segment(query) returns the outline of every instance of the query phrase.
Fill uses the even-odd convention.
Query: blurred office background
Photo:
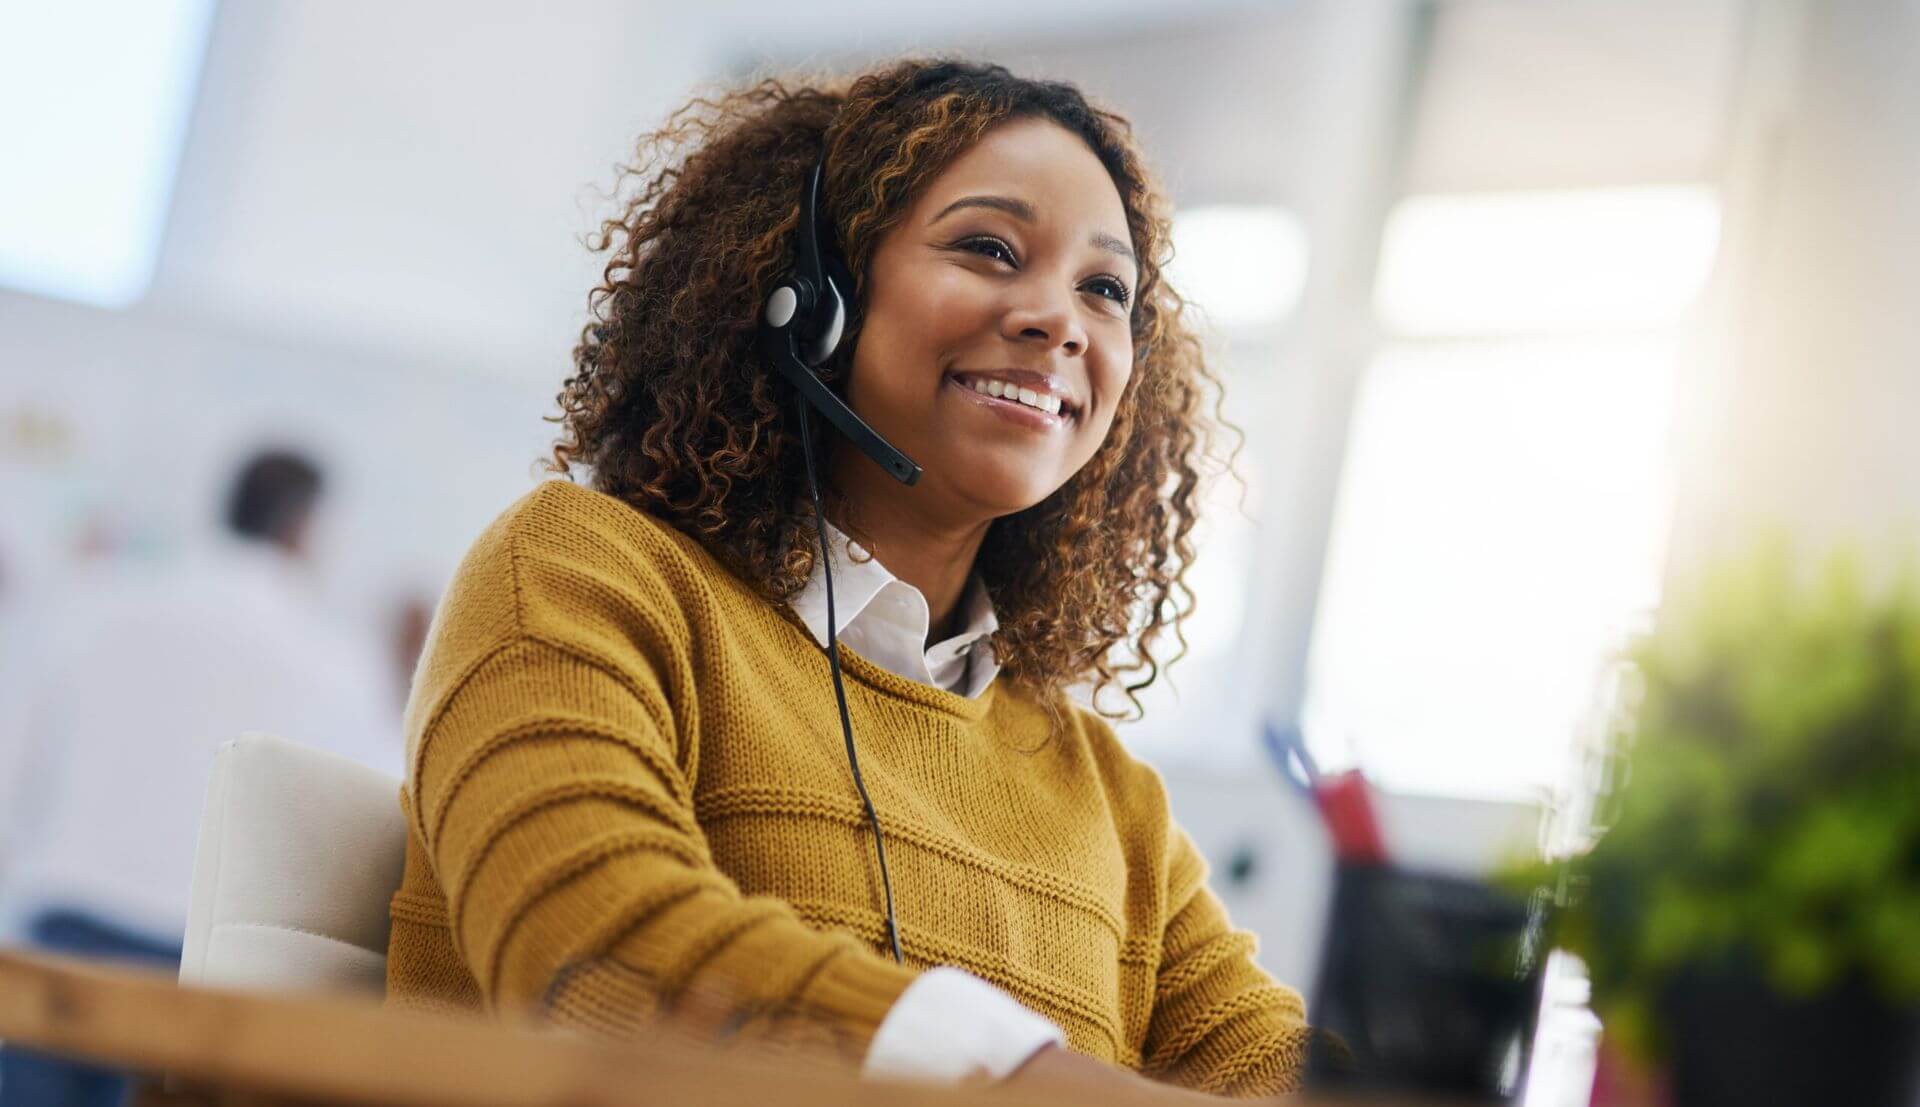
[[[1329,867],[1323,834],[1261,743],[1262,730],[1299,735],[1325,766],[1360,766],[1391,793],[1386,832],[1402,858],[1468,870],[1534,842],[1540,813],[1577,805],[1610,657],[1686,569],[1768,527],[1819,541],[1897,537],[1920,510],[1920,326],[1920,125],[1920,5],[1910,0],[975,0],[971,3],[418,4],[151,1],[0,4],[0,650],[33,650],[33,608],[89,568],[184,560],[215,522],[225,481],[250,448],[291,444],[324,463],[332,509],[312,541],[328,603],[403,674],[405,644],[475,532],[531,484],[598,260],[581,245],[633,140],[700,85],[786,67],[843,68],[896,52],[962,52],[1079,83],[1132,118],[1179,206],[1177,279],[1208,314],[1245,447],[1205,520],[1190,652],[1124,733],[1162,769],[1239,922],[1259,932],[1272,971],[1310,990]]]

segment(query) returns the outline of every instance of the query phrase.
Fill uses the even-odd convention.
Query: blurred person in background
[[[195,843],[213,753],[220,744],[250,730],[266,730],[397,774],[399,722],[382,653],[337,625],[318,592],[308,545],[325,484],[319,466],[297,452],[261,451],[243,464],[225,500],[226,535],[184,568],[126,565],[84,573],[75,595],[60,599],[30,625],[34,645],[0,696],[0,910],[10,939],[64,954],[177,964],[185,925]],[[12,1049],[0,1049],[0,1105],[117,1103],[125,1094],[125,1082],[114,1073]]]

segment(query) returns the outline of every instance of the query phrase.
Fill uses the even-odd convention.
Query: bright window
[[[1331,765],[1360,764],[1380,783],[1396,790],[1512,798],[1562,785],[1602,665],[1658,601],[1672,497],[1667,443],[1684,322],[1706,279],[1717,237],[1717,208],[1696,189],[1408,200],[1389,221],[1376,300],[1384,323],[1395,335],[1369,367],[1358,389],[1313,636],[1302,727],[1317,757]]]
[[[1710,270],[1718,240],[1718,206],[1710,189],[1680,186],[1412,198],[1399,205],[1388,222],[1375,300],[1379,316],[1389,330],[1400,335],[1465,337],[1512,333],[1559,333],[1666,327],[1679,323],[1696,300]]]
[[[1356,760],[1388,788],[1455,794],[1512,794],[1555,783],[1603,654],[1657,598],[1670,495],[1664,447],[1672,400],[1672,352],[1664,342],[1391,348],[1372,365],[1357,402],[1313,640],[1304,728],[1320,757],[1334,763]]]
[[[212,14],[212,0],[88,0],[68,3],[23,3],[0,6],[0,253],[0,286],[110,307],[134,304],[151,284]]]
[[[1167,277],[1189,302],[1197,306],[1210,323],[1226,331],[1281,323],[1291,314],[1303,291],[1307,270],[1308,246],[1304,228],[1291,212],[1279,207],[1247,205],[1214,205],[1180,210],[1173,222],[1174,258]]]

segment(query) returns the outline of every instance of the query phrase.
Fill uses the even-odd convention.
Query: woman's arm
[[[457,946],[490,1008],[536,1010],[563,1024],[626,1034],[663,1018],[702,1035],[755,1035],[807,1021],[856,1060],[890,1005],[914,976],[845,936],[815,932],[783,900],[746,896],[715,866],[693,814],[689,784],[676,765],[666,700],[648,673],[613,673],[546,642],[520,642],[488,658],[464,682],[428,733],[415,775],[414,808],[447,902]]]
[[[490,1009],[540,1014],[559,1023],[618,1034],[664,1023],[706,1036],[805,1039],[833,1045],[857,1062],[885,1013],[915,976],[847,936],[816,931],[781,899],[747,896],[716,867],[693,811],[691,772],[699,713],[725,707],[699,703],[692,686],[690,633],[668,580],[640,557],[607,572],[607,554],[576,558],[569,550],[589,541],[575,536],[516,543],[511,522],[476,545],[449,595],[415,695],[410,797],[420,836],[446,900],[455,945]],[[547,536],[560,530],[553,520],[533,519]]]
[[[1184,831],[1169,822],[1169,921],[1164,931],[1152,1013],[1144,1048],[1144,1071],[1158,1078],[1187,1087],[1234,1097],[1268,1095],[1298,1088],[1310,1033],[1301,996],[1278,983],[1253,960],[1256,943],[1252,933],[1232,928],[1223,905],[1207,886],[1205,863]]]

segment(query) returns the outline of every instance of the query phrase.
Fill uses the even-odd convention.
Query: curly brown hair
[[[1132,313],[1133,369],[1105,442],[1086,465],[1045,501],[992,523],[975,560],[1001,624],[991,640],[1004,673],[1056,711],[1069,687],[1084,684],[1096,706],[1104,689],[1119,684],[1137,715],[1137,692],[1187,649],[1179,624],[1194,602],[1182,578],[1191,561],[1202,471],[1219,427],[1220,386],[1163,268],[1171,256],[1168,213],[1123,117],[1093,105],[1071,84],[1018,78],[1000,66],[949,60],[905,60],[855,78],[799,83],[770,79],[690,103],[641,140],[635,161],[619,168],[620,211],[588,239],[593,250],[611,251],[558,400],[563,427],[549,466],[562,474],[586,464],[594,487],[671,523],[777,604],[807,584],[818,550],[792,393],[756,348],[757,316],[766,296],[789,264],[803,174],[826,152],[822,212],[844,252],[861,302],[874,249],[926,184],[998,122],[1046,117],[1082,138],[1106,167],[1122,200],[1141,273]],[[856,312],[835,362],[844,370],[860,333]],[[1165,662],[1155,655],[1170,632],[1178,648]],[[814,441],[835,442],[815,416]],[[824,488],[831,465],[816,468]]]

